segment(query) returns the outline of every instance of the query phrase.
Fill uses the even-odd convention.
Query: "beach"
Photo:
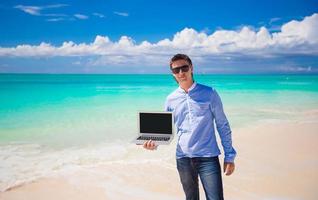
[[[230,176],[223,176],[225,198],[242,200],[253,199],[316,199],[318,195],[315,189],[315,184],[318,177],[317,169],[318,159],[314,154],[318,149],[317,143],[318,139],[317,133],[318,127],[317,123],[307,123],[296,122],[292,123],[270,123],[265,126],[253,127],[237,131],[234,136],[235,146],[239,153],[236,163],[236,172]],[[0,194],[1,199],[7,200],[20,199],[141,199],[183,199],[183,194],[172,154],[169,159],[157,160],[163,152],[170,151],[172,147],[160,146],[156,152],[148,152],[137,146],[129,146],[129,151],[135,151],[135,155],[130,157],[130,162],[116,161],[98,166],[81,168],[71,172],[65,172],[61,174],[37,180],[11,189]],[[146,156],[156,157],[156,159],[146,161],[140,160],[137,152]],[[203,195],[202,186],[200,195]]]
[[[153,76],[145,76],[117,82],[118,76],[89,78],[85,76],[76,77],[46,77],[14,76],[7,79],[1,78],[0,86],[2,90],[0,118],[0,199],[119,199],[185,199],[175,165],[175,153],[176,137],[172,144],[159,146],[156,151],[148,151],[129,142],[136,133],[135,117],[138,110],[160,110],[166,95],[177,86],[169,76],[157,76],[158,83],[152,83]],[[266,199],[285,200],[318,199],[318,194],[315,190],[315,184],[318,177],[318,158],[315,154],[318,150],[318,126],[317,77],[289,76],[260,77],[232,76],[217,77],[211,76],[198,76],[198,81],[216,87],[221,95],[232,129],[233,144],[238,154],[235,161],[236,169],[232,176],[223,176],[224,193],[225,199],[242,200],[261,200]],[[201,185],[201,199],[205,199]],[[220,157],[221,165],[224,157],[222,153]],[[27,87],[28,93],[24,92]]]

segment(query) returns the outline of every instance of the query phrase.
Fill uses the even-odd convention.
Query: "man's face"
[[[175,78],[178,82],[180,84],[185,83],[183,82],[188,82],[188,81],[192,82],[192,74],[193,70],[192,65],[191,65],[185,60],[176,60],[178,61],[174,61],[171,66],[172,73]]]

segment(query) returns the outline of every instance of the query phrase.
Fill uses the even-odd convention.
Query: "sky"
[[[318,0],[269,0],[265,1],[245,0],[236,1],[224,0],[188,0],[184,1],[170,0],[151,1],[141,0],[108,0],[72,1],[58,0],[38,1],[34,0],[24,1],[0,1],[0,73],[118,73],[122,74],[133,73],[169,73],[169,60],[175,53],[183,53],[189,55],[193,62],[195,72],[201,74],[290,74],[318,74]]]

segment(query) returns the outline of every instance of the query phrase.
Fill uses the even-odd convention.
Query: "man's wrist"
[[[234,163],[234,158],[229,158],[225,157],[224,162],[227,163]]]

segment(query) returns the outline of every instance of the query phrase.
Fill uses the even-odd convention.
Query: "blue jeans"
[[[216,157],[200,157],[190,158],[186,157],[177,159],[177,167],[182,185],[186,196],[186,200],[199,200],[199,192],[198,177],[199,175],[204,189],[207,200],[223,200],[223,191],[221,171],[219,160],[217,155]]]

